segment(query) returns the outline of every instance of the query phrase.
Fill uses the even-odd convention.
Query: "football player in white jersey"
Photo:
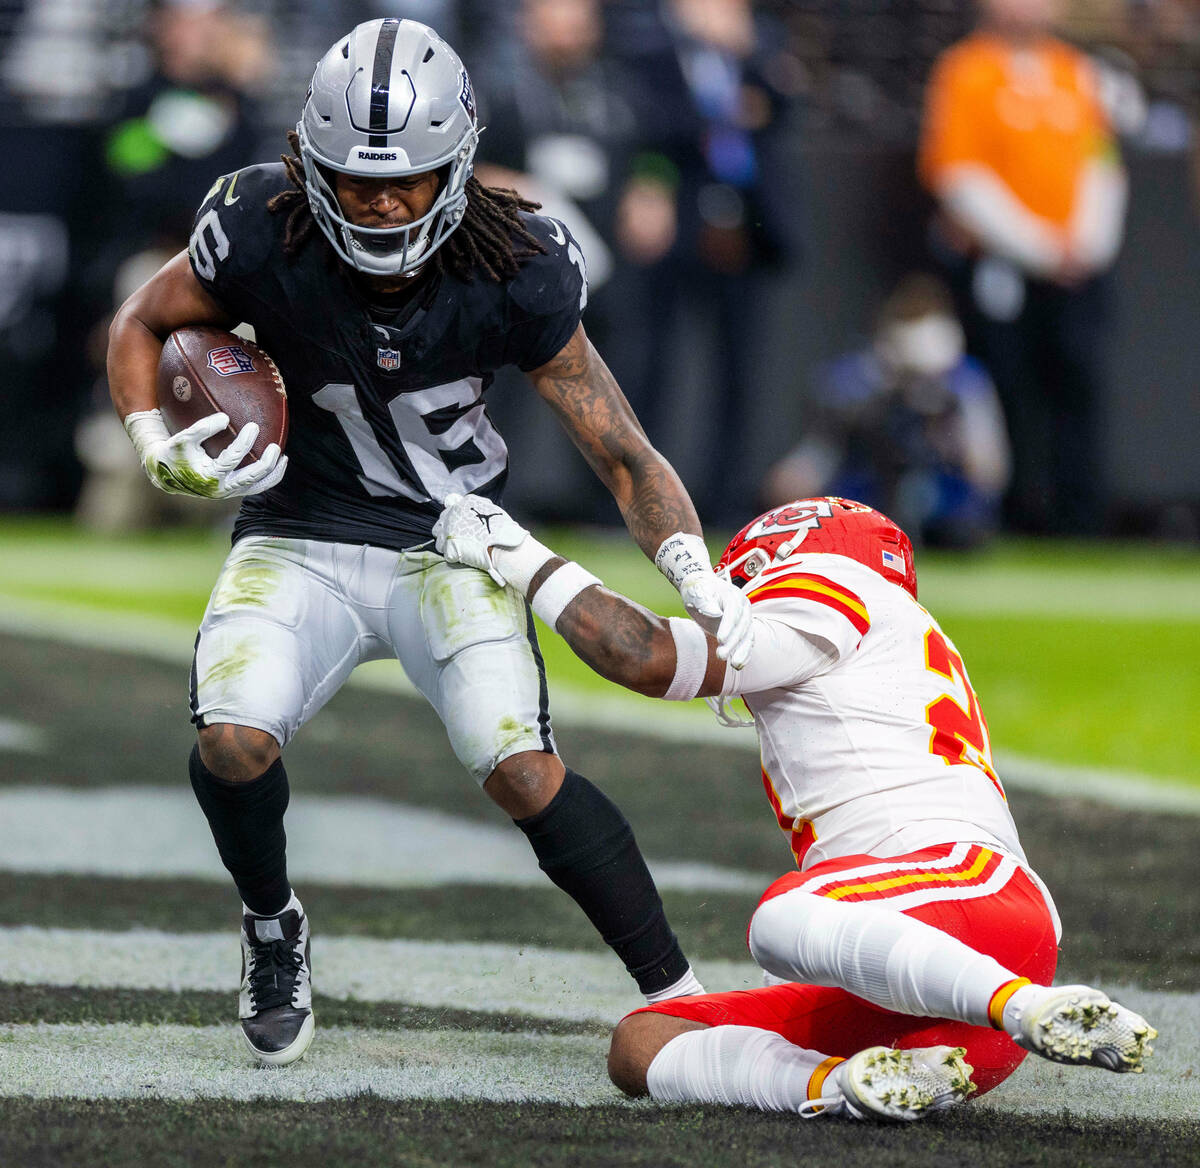
[[[753,610],[754,646],[740,673],[717,657],[715,641],[693,622],[658,616],[605,588],[580,566],[560,559],[493,504],[471,497],[449,503],[434,530],[448,560],[480,567],[529,598],[533,608],[597,672],[640,693],[671,700],[743,698],[758,731],[767,797],[798,865],[768,887],[750,920],[750,952],[773,984],[754,990],[683,997],[631,1013],[615,1028],[609,1073],[621,1090],[666,1101],[717,1102],[799,1113],[910,1120],[989,1090],[1011,1074],[1029,1051],[1060,1062],[1139,1072],[1157,1034],[1142,1018],[1087,986],[1051,987],[1061,930],[1051,896],[1026,861],[992,758],[987,728],[961,657],[935,620],[918,602],[912,545],[900,527],[867,506],[837,498],[804,499],[760,515],[732,539],[715,571],[745,590]]]

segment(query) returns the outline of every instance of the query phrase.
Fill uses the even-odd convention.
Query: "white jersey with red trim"
[[[743,696],[758,729],[766,791],[802,870],[827,859],[858,854],[894,856],[945,843],[964,841],[995,847],[1028,867],[992,758],[987,726],[959,654],[935,620],[908,592],[859,562],[835,554],[799,554],[772,566],[746,586],[756,619],[755,649],[742,672],[728,671],[725,693]]]

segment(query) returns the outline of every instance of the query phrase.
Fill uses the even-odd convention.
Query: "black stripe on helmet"
[[[382,21],[374,57],[371,87],[370,114],[368,128],[371,132],[386,131],[388,124],[388,115],[390,91],[389,86],[394,49],[400,21],[391,17]],[[373,147],[388,145],[386,133],[372,133],[369,138],[369,145]]]

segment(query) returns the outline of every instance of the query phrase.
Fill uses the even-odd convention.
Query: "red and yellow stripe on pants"
[[[978,844],[956,844],[929,849],[907,856],[885,859],[861,855],[828,860],[801,873],[789,874],[773,884],[762,897],[764,901],[794,888],[834,900],[883,902],[900,911],[935,902],[970,900],[1000,892],[1018,870],[1018,864],[1010,857]]]
[[[894,909],[939,929],[1035,983],[1051,984],[1058,958],[1055,925],[1040,889],[1013,859],[978,844],[952,844],[889,858],[858,855],[825,861],[803,872],[788,872],[767,889],[763,901],[798,888],[845,903],[864,901]],[[980,1094],[999,1084],[1013,1072],[1027,1054],[1000,1030],[941,1019],[919,1018],[882,1009],[837,987],[790,983],[752,989],[677,999],[647,1009],[712,1025],[741,1025],[773,1030],[800,1047],[830,1056],[822,1066],[827,1073],[834,1061],[875,1045],[909,1048],[939,1045],[964,1046]],[[1004,1002],[993,1000],[998,1013]],[[1010,993],[1015,984],[1000,988]]]

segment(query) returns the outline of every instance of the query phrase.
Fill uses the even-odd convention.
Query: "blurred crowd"
[[[668,448],[686,430],[695,449],[686,479],[706,523],[731,525],[761,506],[812,492],[849,494],[884,508],[926,543],[975,547],[998,529],[1098,535],[1107,524],[1101,425],[1112,265],[1121,247],[1128,188],[1121,149],[1190,152],[1200,111],[1200,2],[1189,0],[825,0],[333,0],[25,0],[0,12],[0,219],[0,510],[75,509],[89,522],[114,528],[163,521],[168,502],[141,483],[123,432],[107,410],[102,372],[106,324],[113,307],[186,243],[194,210],[217,175],[281,154],[318,56],[354,23],[384,14],[411,17],[436,27],[464,58],[478,95],[483,133],[475,169],[485,183],[516,187],[570,226],[587,258],[591,294],[585,324],[654,441]],[[803,276],[809,218],[799,143],[816,134],[910,149],[927,197],[923,270],[905,273],[829,354],[770,391],[805,403],[766,459],[747,450],[747,413],[761,407],[761,354],[805,322],[762,306]],[[588,474],[564,461],[562,488],[522,500],[541,519],[611,519]],[[554,441],[518,394],[495,394],[497,411],[533,443]],[[668,391],[681,365],[710,384],[696,401]]]

